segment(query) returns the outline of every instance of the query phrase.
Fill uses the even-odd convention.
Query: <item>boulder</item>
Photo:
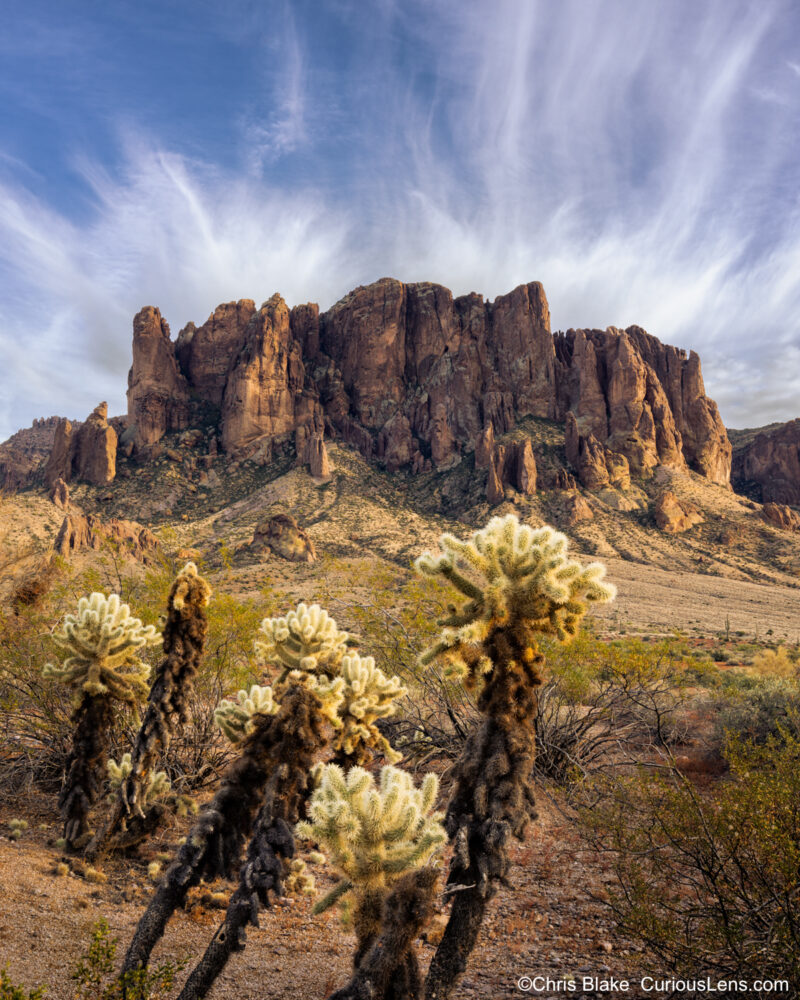
[[[54,544],[54,549],[58,554],[67,558],[73,554],[87,549],[99,550],[108,544],[115,552],[121,551],[145,565],[154,565],[158,560],[160,549],[158,541],[151,531],[137,522],[112,518],[105,523],[95,515],[85,515],[73,510],[64,518]]]
[[[593,520],[594,514],[591,507],[585,499],[579,493],[575,492],[567,495],[564,500],[564,508],[567,525],[573,527],[581,523]]]
[[[67,509],[69,506],[69,489],[67,484],[62,478],[58,478],[53,484],[50,493],[50,497],[55,506],[61,509]]]
[[[702,523],[704,519],[696,507],[688,501],[678,499],[675,494],[670,491],[665,491],[657,498],[654,508],[654,515],[657,526],[662,531],[668,534],[676,534],[685,532],[698,523]]]
[[[312,563],[316,561],[316,551],[312,540],[291,515],[285,514],[277,514],[262,522],[256,527],[250,548],[258,551],[266,547],[288,561]]]
[[[761,512],[761,516],[765,523],[771,526],[782,530],[795,531],[800,531],[800,514],[787,505],[775,504],[777,503],[769,502],[763,505]]]

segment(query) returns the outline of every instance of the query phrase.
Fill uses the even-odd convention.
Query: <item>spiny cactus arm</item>
[[[162,935],[171,916],[186,897],[189,888],[206,875],[227,874],[238,863],[245,838],[252,830],[255,817],[269,780],[280,763],[296,764],[302,771],[306,781],[312,754],[325,744],[325,721],[319,711],[319,701],[310,689],[302,685],[295,685],[282,696],[280,708],[276,715],[257,715],[253,732],[239,744],[240,754],[227,768],[220,787],[212,800],[201,812],[186,842],[182,846],[140,921],[123,963],[123,973],[147,966],[153,948]]]
[[[256,715],[276,715],[280,705],[274,700],[272,688],[253,685],[249,691],[239,690],[236,701],[222,700],[214,713],[215,722],[232,743],[237,743],[246,737],[254,728]]]
[[[318,915],[324,912],[333,906],[345,895],[353,889],[353,883],[347,879],[342,879],[327,893],[316,902],[312,908],[312,913]]]
[[[307,605],[302,601],[296,609],[281,617],[264,618],[260,631],[260,638],[256,640],[256,651],[265,660],[276,659],[287,670],[321,671],[332,676],[337,673],[338,662],[346,650],[350,636],[339,629],[334,620],[318,605]]]
[[[298,684],[284,694],[279,715],[272,720],[272,735],[276,741],[269,750],[272,766],[265,790],[263,803],[256,820],[244,863],[239,871],[239,884],[231,898],[225,918],[200,961],[187,980],[178,1000],[199,1000],[206,995],[232,954],[245,946],[246,928],[249,924],[258,926],[259,906],[270,907],[270,894],[280,896],[290,882],[309,878],[298,873],[303,862],[294,861],[295,843],[292,828],[308,795],[313,758],[328,739],[319,710],[319,701],[306,684]]]
[[[188,720],[188,701],[203,654],[208,627],[206,610],[211,594],[211,587],[198,573],[196,565],[190,562],[182,569],[173,582],[167,602],[167,613],[163,636],[163,656],[156,670],[144,714],[133,749],[131,771],[119,787],[117,802],[105,827],[98,832],[85,853],[90,860],[96,860],[106,852],[132,817],[137,819],[142,837],[161,818],[152,809],[146,816],[142,807],[142,799],[160,753],[167,750],[173,732]]]

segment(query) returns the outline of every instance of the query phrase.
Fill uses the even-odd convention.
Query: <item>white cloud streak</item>
[[[244,153],[238,174],[219,168],[175,152],[176,145],[130,132],[124,140],[124,169],[113,174],[86,158],[78,166],[95,206],[87,221],[73,222],[14,182],[0,188],[0,348],[5,363],[0,385],[0,437],[52,410],[81,418],[105,395],[114,412],[123,412],[132,314],[146,303],[158,304],[176,332],[189,319],[201,322],[218,302],[281,292],[290,303],[315,299],[324,309],[353,286],[391,273],[404,280],[438,280],[460,294],[474,289],[493,297],[534,278],[545,283],[556,327],[640,324],[666,342],[699,350],[707,386],[730,426],[755,425],[798,415],[800,387],[800,205],[797,198],[800,94],[796,65],[783,50],[790,7],[778,1],[756,6],[723,0],[658,4],[608,0],[602,4],[505,0],[488,15],[485,3],[382,4],[372,22],[346,3],[332,4],[358,60],[337,76],[331,54],[314,49],[302,21],[283,21],[281,72],[243,116]],[[305,168],[303,187],[289,173],[299,155]],[[333,174],[350,180],[337,190]],[[319,109],[331,114],[327,132]]]

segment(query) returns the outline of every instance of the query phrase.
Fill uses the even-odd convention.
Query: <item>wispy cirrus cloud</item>
[[[355,285],[392,273],[404,280],[440,280],[458,294],[473,290],[495,297],[525,280],[543,281],[557,327],[640,324],[663,340],[700,351],[708,388],[732,427],[795,417],[800,386],[800,165],[800,76],[791,43],[800,31],[800,13],[780,0],[756,6],[731,0],[653,4],[500,0],[489,17],[484,3],[470,2],[357,4],[332,2],[252,9],[235,43],[259,54],[250,95],[233,117],[238,134],[182,149],[180,134],[142,133],[132,115],[112,162],[92,148],[71,159],[88,206],[79,217],[14,170],[0,190],[0,343],[8,372],[0,381],[0,436],[50,410],[81,416],[104,395],[121,412],[133,314],[144,303],[158,304],[175,328],[204,318],[217,302],[281,292],[291,302],[317,300],[324,308]]]

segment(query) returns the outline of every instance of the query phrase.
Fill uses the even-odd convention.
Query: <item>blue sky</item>
[[[188,321],[202,322],[217,303],[247,296],[261,302],[278,290],[290,304],[317,300],[324,310],[353,287],[383,277],[440,281],[458,294],[476,290],[492,298],[527,280],[543,281],[556,328],[639,324],[664,341],[700,351],[707,386],[730,426],[750,426],[800,416],[800,9],[795,0],[494,0],[379,0],[124,2],[30,0],[4,6],[0,50],[0,438],[52,412],[81,419],[104,397],[114,413],[123,413],[133,314],[144,304],[160,305],[175,334]]]

